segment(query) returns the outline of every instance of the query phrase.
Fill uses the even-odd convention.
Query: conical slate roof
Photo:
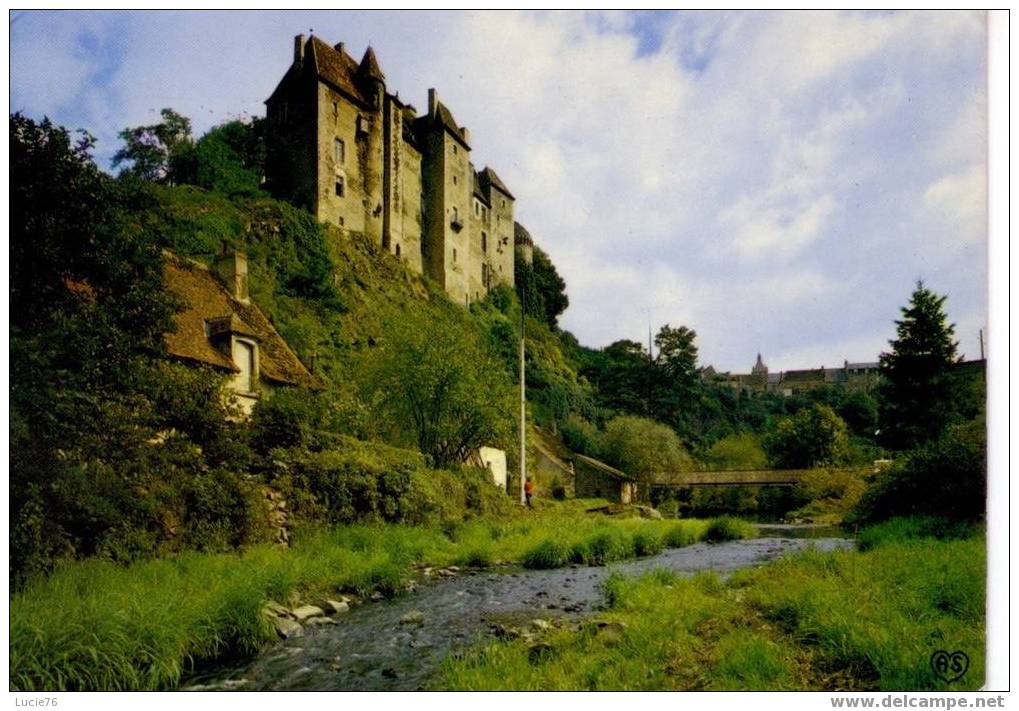
[[[368,46],[359,66],[358,73],[364,77],[378,80],[384,82],[385,77],[380,67],[376,56],[372,47]]]

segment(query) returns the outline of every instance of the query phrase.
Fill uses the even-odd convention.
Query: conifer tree
[[[897,321],[897,338],[891,341],[892,350],[880,355],[880,367],[884,380],[881,392],[880,416],[881,438],[885,445],[897,449],[907,449],[937,438],[951,420],[955,409],[955,383],[951,370],[957,359],[958,342],[954,341],[954,324],[949,324],[943,308],[946,296],[939,296],[918,281],[909,304],[902,309],[903,318]]]

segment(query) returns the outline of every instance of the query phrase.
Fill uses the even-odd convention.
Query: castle
[[[477,171],[470,158],[471,136],[439,99],[435,89],[429,89],[427,114],[421,116],[386,88],[385,77],[370,46],[359,63],[347,53],[342,42],[333,47],[314,36],[296,36],[292,64],[266,103],[266,180],[275,195],[309,209],[321,222],[328,222],[346,231],[366,233],[387,251],[404,261],[411,269],[438,282],[454,302],[468,305],[499,284],[514,285],[514,196],[491,167]]]
[[[702,376],[705,380],[725,385],[742,392],[774,392],[788,397],[801,394],[827,386],[838,386],[850,390],[872,391],[878,384],[880,379],[879,363],[874,362],[851,363],[846,360],[841,368],[826,368],[822,366],[816,369],[792,370],[771,374],[758,352],[756,361],[749,374],[720,373],[710,366],[702,370]]]

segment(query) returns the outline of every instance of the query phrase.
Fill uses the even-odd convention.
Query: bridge
[[[667,487],[671,488],[686,487],[749,486],[792,486],[798,484],[809,474],[817,469],[758,469],[753,470],[702,471],[682,472],[658,477],[651,485],[655,487]]]

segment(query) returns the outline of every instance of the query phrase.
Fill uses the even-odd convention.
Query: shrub
[[[586,420],[576,415],[571,415],[560,425],[560,434],[565,445],[571,450],[578,453],[597,458],[600,456],[599,433],[596,427]]]
[[[814,403],[811,407],[802,409],[792,417],[780,420],[777,426],[763,441],[764,448],[772,465],[781,468],[806,468],[842,463],[847,455],[848,445],[848,431],[845,423],[829,406]]]
[[[570,561],[570,549],[561,541],[550,539],[546,539],[523,554],[522,561],[524,567],[531,569],[550,569],[566,566]]]
[[[727,436],[717,441],[708,449],[703,458],[706,464],[713,469],[762,469],[767,467],[768,463],[767,457],[758,437],[748,433],[740,433]]]
[[[676,434],[671,428],[649,419],[630,416],[619,416],[607,422],[602,440],[603,455],[608,463],[637,478],[646,481],[659,475],[692,470],[693,461]]]
[[[633,542],[622,532],[613,529],[596,533],[586,540],[574,546],[570,554],[572,561],[591,565],[600,565],[630,557],[634,551]]]
[[[984,515],[986,508],[986,430],[983,420],[975,420],[969,423],[951,426],[939,439],[909,452],[905,459],[880,473],[864,493],[850,518],[852,522],[879,521],[893,516],[912,515],[926,515],[947,517],[953,519],[977,519]]]
[[[553,481],[551,487],[551,493],[554,500],[561,501],[565,500],[567,495],[566,487],[560,478],[556,476]]]
[[[303,447],[308,444],[313,429],[317,428],[321,415],[314,395],[306,391],[295,388],[283,388],[273,393],[271,397],[264,397],[257,404],[252,414],[250,431],[253,448],[262,453],[266,453],[273,449]]]
[[[728,517],[721,517],[710,521],[704,537],[708,542],[719,542],[745,539],[753,537],[755,532],[753,526],[739,519]]]
[[[672,548],[684,547],[690,545],[697,540],[689,528],[689,527],[683,524],[678,524],[669,529],[665,536],[664,542],[667,547]]]
[[[661,552],[663,548],[663,540],[661,536],[649,531],[638,531],[633,538],[633,549],[636,556],[646,556],[655,555]]]

